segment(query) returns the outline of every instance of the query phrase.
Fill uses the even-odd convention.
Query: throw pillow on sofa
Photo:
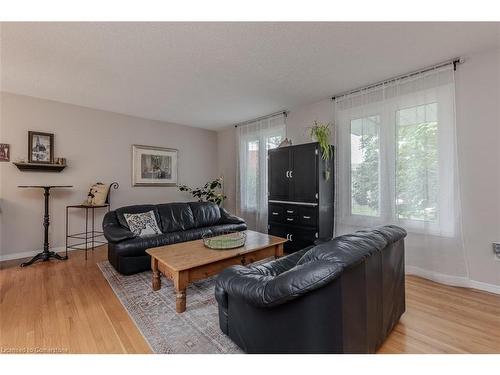
[[[135,235],[141,237],[151,235],[157,235],[162,233],[158,225],[153,211],[148,211],[148,212],[133,214],[129,214],[125,213],[124,216],[126,220],[130,230]]]

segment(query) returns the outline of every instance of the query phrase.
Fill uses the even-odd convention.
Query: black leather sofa
[[[267,263],[250,267],[234,266],[223,271],[217,278],[215,292],[219,308],[219,321],[221,330],[227,335],[246,353],[374,353],[381,345],[405,311],[404,246],[405,229],[394,226],[385,226],[341,236]]]
[[[122,207],[107,213],[103,220],[103,231],[108,243],[108,260],[118,272],[127,275],[133,274],[151,269],[150,257],[145,251],[146,249],[175,243],[199,239],[206,234],[219,234],[230,231],[242,231],[247,229],[244,220],[230,214],[224,209],[211,202],[191,202],[187,203],[170,203],[154,205],[138,205]],[[162,234],[153,236],[137,237],[130,231],[124,216],[125,213],[141,213],[153,211]]]

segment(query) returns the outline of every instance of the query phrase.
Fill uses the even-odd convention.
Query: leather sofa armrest
[[[310,247],[309,247],[302,250],[274,260],[256,266],[252,265],[244,269],[251,269],[253,275],[270,276],[274,277],[295,267],[297,262]],[[225,282],[218,283],[217,281],[215,288],[215,297],[220,306],[227,309],[228,305],[228,298],[227,293],[224,287]],[[235,276],[240,275],[236,271]]]
[[[118,222],[116,218],[116,214],[114,211],[110,211],[104,216],[103,223],[103,233],[108,242],[116,243],[128,239],[137,237],[131,231],[127,229],[122,227]]]
[[[228,211],[221,207],[219,207],[221,215],[220,224],[245,224],[245,220],[241,218],[231,214]]]
[[[216,286],[216,296],[218,301],[228,305],[230,297],[241,299],[254,306],[268,308],[280,305],[295,299],[311,291],[322,287],[335,279],[342,273],[343,267],[339,264],[328,261],[317,260],[296,266],[288,271],[282,273],[275,277],[268,275],[264,275],[258,270],[241,266],[236,266],[230,267],[222,272],[217,279]]]

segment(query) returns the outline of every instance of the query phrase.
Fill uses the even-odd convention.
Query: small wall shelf
[[[43,172],[61,172],[66,166],[67,165],[54,164],[32,163],[19,163],[15,162],[13,163],[20,171]]]

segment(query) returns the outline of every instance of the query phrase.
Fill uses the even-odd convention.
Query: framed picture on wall
[[[53,163],[54,159],[54,134],[32,131],[28,131],[28,163],[44,163],[49,164]]]
[[[178,168],[178,150],[169,148],[158,147],[139,145],[132,145],[132,182],[133,186],[177,186]]]
[[[6,162],[10,161],[10,145],[8,144],[0,143],[0,162],[4,161]]]

